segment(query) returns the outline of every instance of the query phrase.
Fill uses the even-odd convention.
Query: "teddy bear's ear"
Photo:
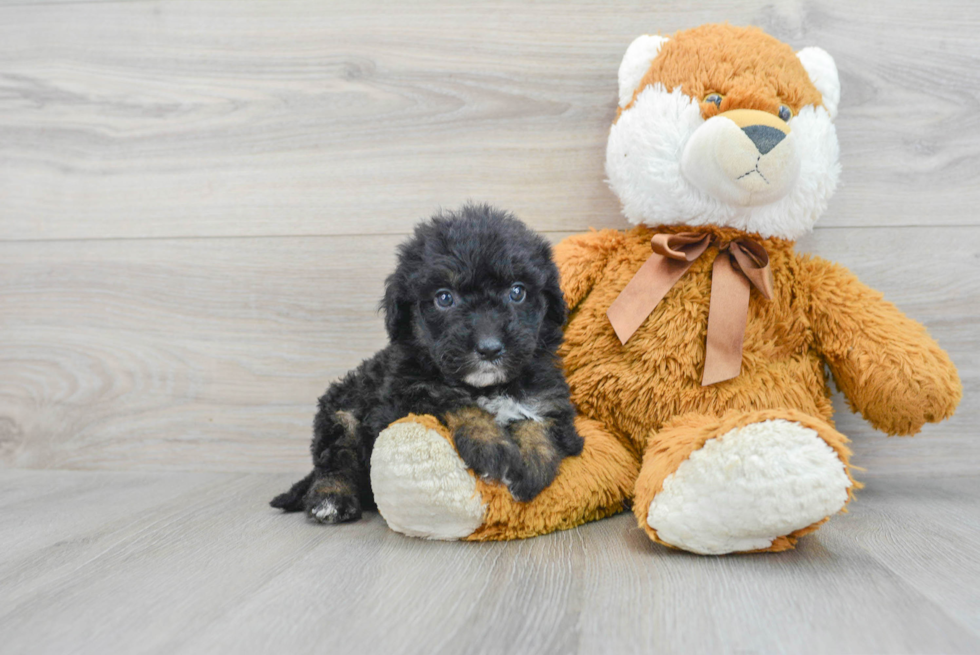
[[[832,119],[836,118],[840,95],[840,85],[837,67],[831,55],[819,47],[806,47],[798,52],[797,56],[807,72],[810,79],[822,96],[824,105]]]
[[[659,52],[662,46],[668,39],[660,36],[643,35],[637,38],[630,44],[622,60],[618,73],[619,91],[619,106],[624,107],[629,104],[639,83],[650,67],[651,63]]]

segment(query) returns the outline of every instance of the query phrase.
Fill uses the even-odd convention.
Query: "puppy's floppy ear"
[[[438,221],[434,220],[417,225],[412,236],[406,241],[398,246],[396,258],[397,262],[394,272],[386,278],[384,298],[381,303],[381,308],[384,312],[386,329],[391,342],[411,340],[413,333],[413,312],[412,308],[415,303],[415,295],[412,291],[416,286],[415,272],[420,271],[425,261],[427,245]]]
[[[403,290],[405,282],[398,269],[385,279],[385,292],[381,307],[385,315],[385,326],[390,341],[394,342],[408,338],[411,334],[411,301],[405,297]]]
[[[547,253],[546,280],[542,291],[547,303],[547,307],[543,325],[540,333],[543,343],[551,350],[555,350],[560,345],[563,335],[563,328],[568,316],[568,308],[560,284],[560,275],[557,267],[553,262],[549,248]]]

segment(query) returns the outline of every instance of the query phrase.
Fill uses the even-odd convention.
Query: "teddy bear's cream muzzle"
[[[758,110],[736,109],[719,114],[709,119],[695,131],[685,146],[681,161],[681,172],[688,181],[703,192],[723,202],[741,206],[754,206],[772,203],[786,196],[796,182],[800,172],[800,159],[794,136],[788,124],[772,114]]]

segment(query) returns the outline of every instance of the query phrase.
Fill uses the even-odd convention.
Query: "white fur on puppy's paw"
[[[311,510],[311,516],[317,520],[326,523],[335,522],[338,515],[338,510],[334,503],[329,500],[325,500]]]
[[[831,447],[813,430],[794,422],[778,419],[747,425],[708,441],[664,481],[663,487],[650,504],[647,522],[664,542],[699,554],[719,554],[768,548],[775,539],[811,525],[841,510],[846,504],[851,483],[843,463]]]
[[[473,533],[483,523],[485,507],[476,489],[476,481],[451,445],[437,432],[417,423],[405,422],[390,426],[381,432],[373,448],[370,471],[373,494],[379,511],[391,529],[409,536],[446,540],[460,539]]]
[[[334,496],[325,498],[309,509],[307,513],[309,517],[321,523],[334,524],[354,520],[360,517],[361,513],[360,506],[355,498]]]

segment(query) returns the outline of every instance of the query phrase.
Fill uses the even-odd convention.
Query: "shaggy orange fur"
[[[732,410],[792,408],[827,421],[833,414],[824,366],[825,362],[857,410],[877,428],[891,434],[915,434],[925,422],[949,418],[961,396],[961,384],[951,361],[919,324],[909,319],[843,268],[821,259],[795,254],[792,242],[779,239],[759,239],[769,253],[774,280],[774,297],[770,302],[752,291],[743,348],[742,374],[731,380],[704,388],[700,384],[704,355],[711,266],[719,248],[712,245],[680,280],[625,346],[620,344],[604,313],[650,254],[650,239],[655,232],[710,232],[725,240],[751,235],[732,229],[677,226],[654,229],[640,226],[628,232],[608,230],[571,237],[554,249],[572,312],[562,351],[574,402],[580,411],[611,426],[614,430],[630,436],[642,451],[649,436],[674,417],[691,413],[720,416]]]
[[[504,486],[477,480],[477,489],[487,504],[486,521],[467,540],[518,539],[569,527],[615,513],[631,498],[638,523],[654,541],[663,543],[646,523],[647,508],[668,475],[708,440],[757,421],[782,418],[812,429],[836,452],[855,488],[861,487],[851,477],[847,439],[833,428],[826,364],[855,409],[888,434],[915,434],[924,423],[950,417],[962,394],[961,384],[951,361],[923,329],[838,265],[794,252],[792,241],[760,239],[769,254],[774,277],[774,297],[770,302],[752,291],[740,376],[708,387],[701,386],[711,267],[719,248],[712,246],[679,281],[626,345],[621,345],[604,313],[650,254],[650,239],[655,232],[710,232],[725,240],[751,235],[733,229],[678,226],[652,229],[641,226],[627,232],[608,230],[572,236],[554,249],[571,314],[562,351],[573,399],[582,414],[576,424],[585,441],[583,456],[564,460],[555,482],[530,503],[515,503]],[[768,551],[791,549],[799,537],[816,529],[824,520],[774,540]],[[451,439],[435,419],[425,416],[426,424]]]
[[[921,325],[909,319],[842,267],[822,259],[795,254],[792,242],[776,239],[760,240],[769,253],[774,277],[774,298],[768,302],[753,290],[744,342],[742,373],[737,378],[709,387],[701,387],[711,268],[719,249],[713,245],[669,293],[626,345],[620,345],[604,313],[649,255],[651,237],[655,232],[710,231],[725,241],[748,235],[732,229],[679,227],[637,228],[625,233],[611,230],[570,237],[555,248],[571,315],[562,352],[574,401],[582,412],[631,437],[635,447],[646,452],[633,506],[639,523],[656,542],[660,539],[646,523],[647,508],[666,477],[707,440],[737,427],[768,418],[787,418],[815,430],[836,452],[847,467],[847,439],[832,427],[830,391],[824,371],[825,363],[854,408],[879,429],[893,435],[918,433],[924,423],[951,417],[963,391],[953,364]],[[815,529],[823,521],[776,540],[768,550],[792,548],[797,537]]]
[[[679,87],[690,97],[701,100],[702,114],[706,119],[730,109],[754,109],[776,114],[781,104],[789,106],[795,115],[805,105],[822,105],[822,98],[791,47],[755,28],[739,28],[724,24],[709,24],[675,34],[663,47],[637,88],[633,98],[650,84],[661,82],[669,92]],[[722,94],[721,106],[702,100],[710,93]],[[617,114],[632,107],[632,102]]]
[[[580,416],[576,421],[576,428],[586,442],[581,456],[563,459],[558,474],[553,483],[531,502],[523,503],[515,502],[505,486],[477,479],[477,490],[488,505],[484,522],[467,540],[502,540],[529,537],[569,528],[618,513],[624,509],[633,492],[633,485],[639,470],[639,464],[635,455],[618,440],[610,436],[599,423]]]

